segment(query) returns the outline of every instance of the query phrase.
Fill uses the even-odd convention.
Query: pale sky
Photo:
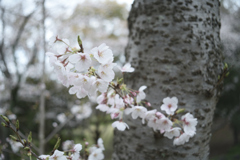
[[[68,11],[66,11],[70,14],[71,14],[70,11],[73,8],[78,4],[79,4],[85,1],[86,0],[46,0],[45,3],[47,8],[50,8],[56,6],[56,4],[60,4],[65,6]],[[34,0],[1,0],[1,5],[7,7],[7,8],[11,8],[11,5],[12,7],[14,3],[19,2],[23,2],[23,4],[24,8],[28,8],[24,10],[24,14],[26,15],[30,13],[34,8],[35,10],[35,4]],[[127,4],[127,8],[130,12],[131,7],[131,3],[132,4],[134,0],[113,0],[111,1],[116,1],[121,4],[123,4],[123,3]],[[90,0],[95,2],[103,1],[103,0]]]

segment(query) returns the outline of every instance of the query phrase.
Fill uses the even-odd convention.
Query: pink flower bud
[[[133,97],[136,97],[137,95],[137,93],[132,91],[130,92]]]
[[[118,117],[119,115],[119,113],[112,113],[111,116],[112,119],[114,119]]]
[[[151,106],[150,102],[145,102],[146,106],[150,107]]]

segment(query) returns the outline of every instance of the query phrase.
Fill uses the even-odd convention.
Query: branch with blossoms
[[[70,46],[69,40],[56,37],[55,43],[56,51],[55,53],[49,52],[45,53],[49,56],[50,63],[53,67],[59,81],[66,87],[70,87],[69,94],[75,94],[80,99],[88,96],[89,98],[93,97],[97,97],[98,106],[95,108],[110,115],[112,119],[118,119],[111,125],[121,131],[123,131],[130,127],[123,120],[124,114],[130,114],[133,119],[141,118],[143,124],[146,124],[155,131],[164,134],[164,136],[170,139],[174,138],[173,143],[175,145],[181,145],[189,141],[189,139],[196,134],[197,119],[191,114],[187,113],[178,120],[178,114],[183,113],[185,109],[178,109],[178,99],[175,97],[167,97],[163,99],[163,103],[160,108],[161,112],[156,109],[152,110],[147,110],[147,107],[152,105],[148,101],[144,100],[146,97],[144,90],[148,87],[144,86],[140,87],[138,91],[128,88],[123,82],[123,78],[119,79],[115,77],[115,73],[113,69],[115,68],[122,72],[133,72],[134,70],[129,63],[125,64],[122,68],[115,63],[113,63],[114,57],[111,49],[104,43],[99,46],[92,49],[88,53],[84,52],[83,43],[78,35],[78,42],[80,49],[75,48]]]
[[[42,160],[100,160],[104,159],[104,155],[103,152],[105,149],[103,144],[103,140],[100,138],[98,139],[97,144],[90,147],[89,146],[88,142],[85,142],[84,148],[84,150],[82,145],[80,144],[75,144],[71,142],[71,146],[67,146],[67,149],[63,142],[63,149],[66,149],[65,151],[62,151],[58,150],[61,140],[59,137],[50,155],[42,155],[38,156],[32,149],[32,136],[31,131],[29,134],[27,139],[24,139],[20,136],[19,131],[19,123],[18,119],[14,125],[6,116],[1,115],[2,121],[3,119],[2,126],[3,126],[12,130],[15,134],[15,136],[11,135],[10,136],[11,140],[7,140],[11,143],[17,147],[21,147],[28,152],[26,153],[30,160],[32,160],[32,156],[33,156],[37,159]],[[82,152],[83,152],[81,155],[80,151],[83,150]]]

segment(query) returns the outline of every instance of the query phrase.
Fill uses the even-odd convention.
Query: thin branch
[[[43,32],[42,30],[43,38],[43,53],[44,51],[42,66],[42,72],[41,83],[42,89],[41,87],[40,104],[39,111],[40,115],[39,130],[39,139],[40,143],[39,144],[39,148],[40,154],[43,154],[44,150],[45,141],[44,143],[45,137],[45,104],[45,54],[46,50],[45,33],[46,33],[45,28],[45,17],[46,19],[45,10],[45,0],[42,0],[42,24]]]
[[[5,58],[3,51],[4,49],[4,41],[5,41],[4,39],[5,35],[4,37],[5,27],[5,17],[4,19],[5,10],[6,9],[2,8],[1,9],[2,13],[1,11],[2,26],[2,34],[1,32],[2,36],[2,40],[0,46],[0,50],[1,60],[3,61],[4,69],[2,69],[2,71],[5,76],[5,77],[10,79],[11,77],[11,75],[8,68]]]
[[[12,53],[14,60],[15,65],[16,67],[17,75],[19,75],[18,65],[17,60],[16,54],[15,51],[16,53],[16,48],[18,44],[23,32],[26,25],[31,16],[33,15],[36,10],[36,8],[33,12],[26,16],[25,16],[23,21],[22,24],[21,24],[19,29],[15,40],[12,45]]]
[[[45,144],[54,137],[54,135],[60,131],[68,122],[70,122],[71,119],[74,118],[74,115],[71,115],[68,120],[67,120],[63,123],[62,123],[58,126],[46,137],[44,141],[45,143]]]
[[[37,158],[38,159],[40,159],[36,153],[32,151],[32,143],[27,141],[27,138],[24,138],[18,133],[20,133],[19,129],[17,129],[15,125],[11,122],[8,120],[7,122],[2,116],[1,118],[6,125],[5,127],[10,129],[11,130],[16,134],[17,138],[18,139],[14,141],[19,142],[22,144],[23,148],[28,147],[31,149],[29,150],[33,156]],[[25,142],[22,140],[23,139],[25,140]]]
[[[27,137],[19,130],[18,129],[18,133],[22,139],[27,139]],[[33,149],[37,151],[38,152],[39,152],[39,148],[38,150],[37,146],[35,146],[32,142],[31,144]],[[16,128],[12,123],[11,125],[12,129],[15,130],[16,130]]]
[[[28,67],[35,64],[35,61],[34,61],[36,57],[38,50],[37,45],[34,45],[33,52],[31,58],[30,58],[26,67],[26,68],[30,68]]]

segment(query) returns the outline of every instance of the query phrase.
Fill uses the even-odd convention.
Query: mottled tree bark
[[[220,49],[220,40],[219,33],[220,27],[219,0],[135,0],[132,6],[128,21],[129,23],[129,41],[126,50],[127,59],[136,69],[134,73],[129,75],[126,82],[131,88],[136,89],[143,85],[147,85],[147,98],[151,103],[153,107],[159,110],[163,98],[175,96],[179,99],[179,107],[184,108],[198,118],[197,133],[189,142],[182,146],[174,146],[173,141],[166,138],[157,133],[147,126],[142,125],[140,119],[133,121],[130,117],[124,118],[131,128],[127,131],[121,132],[115,130],[113,160],[157,160],[161,159],[174,160],[193,160],[197,159],[202,160],[208,159],[209,151],[209,142],[211,135],[211,127],[213,115],[219,92],[217,87],[218,77],[222,70],[222,59]]]

